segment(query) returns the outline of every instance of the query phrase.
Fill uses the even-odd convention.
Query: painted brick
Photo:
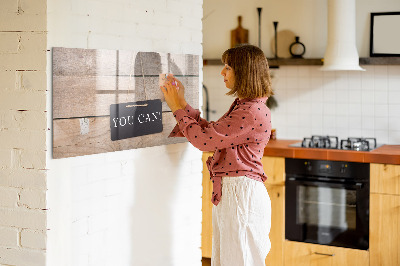
[[[20,193],[20,200],[19,202],[20,206],[29,207],[27,208],[34,209],[45,209],[46,207],[46,191],[44,190],[38,190],[22,189]]]
[[[6,248],[0,247],[0,263],[7,265],[22,265],[37,266],[41,266],[46,265],[46,259],[45,254],[43,251],[39,251],[22,249]]]
[[[46,236],[45,231],[33,230],[23,229],[21,232],[21,245],[22,247],[38,249],[46,249]]]
[[[21,153],[21,167],[29,169],[45,169],[46,167],[46,150],[28,150],[24,149]]]
[[[13,110],[0,110],[0,128],[12,129],[10,128],[19,129],[42,130],[46,130],[47,126],[47,113],[43,111],[33,111],[25,110],[21,111]]]
[[[14,188],[4,187],[0,187],[0,207],[7,207],[12,208],[17,206],[18,198],[18,190]]]
[[[46,170],[28,169],[24,169],[0,169],[0,185],[3,186],[15,187],[16,188],[46,189]]]
[[[0,226],[11,227],[11,226],[21,228],[44,230],[46,229],[46,212],[41,210],[29,210],[22,208],[8,209],[0,208]]]
[[[0,149],[0,169],[9,168],[11,167],[11,154],[9,149]]]
[[[18,1],[12,0],[3,0],[1,1],[1,5],[0,14],[2,15],[8,13],[14,13],[18,11]]]
[[[22,90],[39,91],[46,91],[47,85],[47,79],[46,72],[44,71],[16,71],[16,79],[15,88],[18,89]]]
[[[18,245],[19,233],[18,229],[14,228],[12,228],[0,227],[0,246],[15,247],[19,246]],[[1,259],[0,262],[1,264]]]
[[[2,90],[0,93],[0,105],[2,109],[21,110],[27,110],[46,111],[46,101],[45,92],[25,91],[6,90]]]
[[[7,13],[1,13],[0,27],[0,31],[46,31],[46,14],[32,14],[26,13],[18,14],[14,11]],[[42,2],[40,1],[34,1],[37,2]]]
[[[0,32],[0,41],[1,39],[0,46],[0,54],[14,54],[18,52],[19,44],[20,34],[15,32],[10,33],[8,32]]]
[[[0,69],[0,81],[1,79],[0,86],[0,90],[7,89],[15,89],[16,79],[15,71],[1,71]]]
[[[5,70],[39,70],[46,71],[46,66],[47,62],[46,60],[47,38],[47,34],[44,32],[22,32],[20,42],[20,48],[17,54],[0,54],[0,71]],[[3,21],[3,18],[0,22]]]
[[[0,130],[0,139],[2,139],[2,148],[6,148],[13,149],[11,148],[20,149],[45,150],[46,148],[45,131],[32,131],[30,130],[22,131],[11,129],[6,130]]]

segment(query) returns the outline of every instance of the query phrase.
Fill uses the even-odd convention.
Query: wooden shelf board
[[[323,58],[277,58],[279,59],[273,58],[268,58],[268,60],[270,67],[286,66],[291,65],[323,65]],[[369,57],[365,58],[360,58],[359,62],[362,65],[400,65],[400,57]],[[223,65],[220,59],[203,59],[203,66]]]

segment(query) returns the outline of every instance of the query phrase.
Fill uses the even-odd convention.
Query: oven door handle
[[[351,182],[352,183],[346,182],[328,181],[314,180],[316,181],[305,180],[302,178],[293,177],[289,177],[288,176],[287,181],[292,182],[294,182],[306,185],[312,185],[314,186],[319,185],[323,185],[327,186],[332,185],[337,185],[342,186],[347,188],[356,189],[360,189],[363,187],[363,183],[361,182],[355,182],[357,183]]]

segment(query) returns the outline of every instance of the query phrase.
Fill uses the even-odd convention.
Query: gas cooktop
[[[311,148],[338,149],[343,150],[368,151],[370,151],[382,145],[377,145],[376,138],[351,137],[339,141],[339,138],[336,136],[322,136],[314,135],[310,137],[305,137],[302,142],[295,143],[288,146],[294,147]]]

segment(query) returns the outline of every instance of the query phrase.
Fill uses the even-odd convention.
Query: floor
[[[203,256],[202,261],[202,266],[211,266],[211,259],[209,258],[204,258]]]

